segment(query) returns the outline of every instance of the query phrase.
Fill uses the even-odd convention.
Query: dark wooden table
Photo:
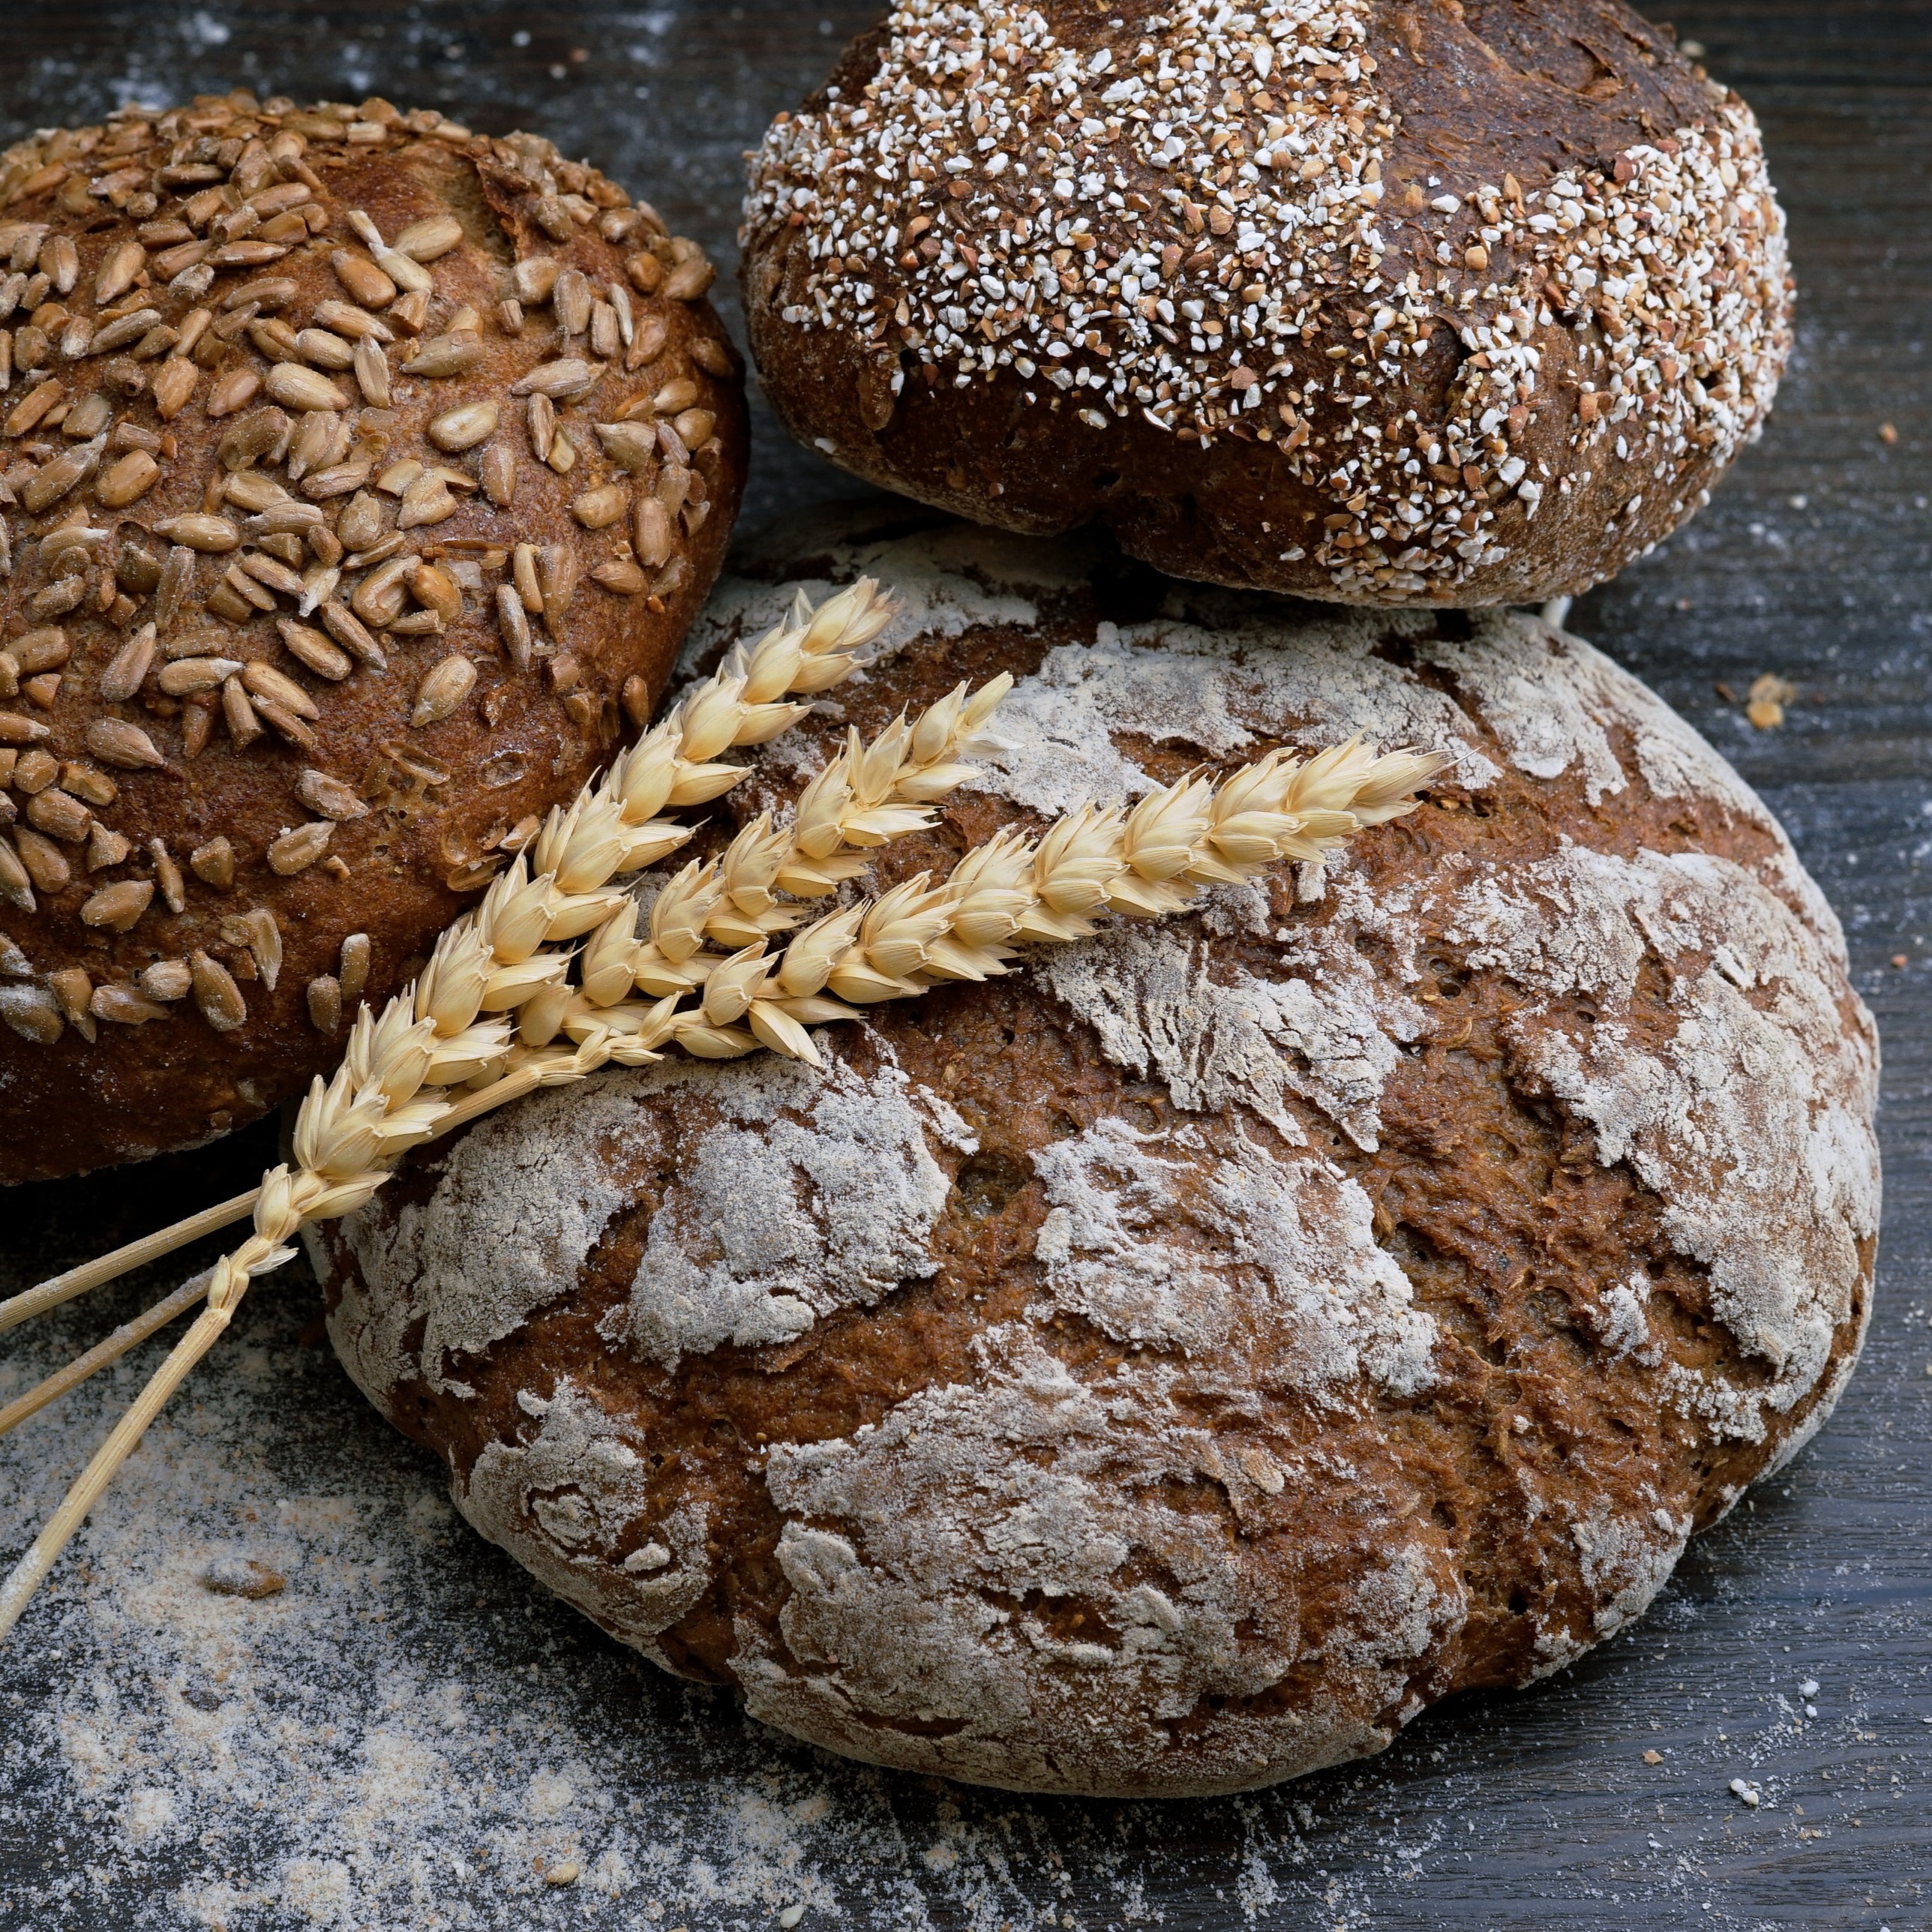
[[[610,1646],[454,1521],[433,1466],[366,1410],[317,1340],[313,1283],[293,1268],[251,1299],[232,1338],[163,1421],[0,1660],[0,1926],[764,1927],[802,1901],[807,1926],[1495,1928],[1545,1924],[1922,1928],[1932,1923],[1932,1339],[1924,1249],[1932,1226],[1932,11],[1920,0],[1683,0],[1677,23],[1763,118],[1802,286],[1798,354],[1771,428],[1696,525],[1579,608],[1572,621],[1661,690],[1767,794],[1845,919],[1858,980],[1883,1029],[1888,1204],[1878,1310],[1862,1368],[1827,1432],[1792,1468],[1696,1545],[1643,1623],[1534,1691],[1439,1708],[1382,1758],[1245,1800],[1160,1807],[1041,1802],[872,1773],[787,1743]],[[743,149],[872,14],[862,0],[643,6],[10,4],[0,27],[0,130],[97,116],[120,103],[231,87],[433,105],[487,130],[530,126],[599,161],[729,261]],[[0,1289],[9,1290],[252,1180],[273,1138],[260,1129],[191,1156],[0,1198]],[[134,1382],[138,1360],[21,1430],[0,1460],[0,1559],[10,1560]],[[1,1394],[181,1276],[184,1260],[5,1344]],[[763,417],[747,525],[853,487],[782,437]],[[288,1588],[262,1601],[209,1593],[198,1579],[255,1554],[288,1569]],[[1782,729],[1754,732],[1736,702],[1764,671],[1799,688]],[[577,1884],[543,1882],[563,1858],[581,1863]]]

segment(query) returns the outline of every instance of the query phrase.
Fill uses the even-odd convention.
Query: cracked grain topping
[[[100,126],[44,133],[0,157],[0,1021],[29,1043],[164,1022],[234,1033],[276,986],[300,926],[334,924],[310,958],[298,1009],[318,1035],[334,1036],[370,985],[407,963],[375,958],[352,899],[302,887],[370,888],[428,814],[434,895],[481,886],[630,721],[642,722],[736,502],[736,363],[701,299],[714,272],[700,251],[601,175],[527,134],[496,140],[380,100],[310,108],[238,94],[166,112],[128,106]],[[447,810],[467,789],[513,808],[476,818]],[[492,736],[550,712],[542,760],[525,736]],[[219,822],[241,786],[258,808]]]
[[[1685,516],[1768,408],[1790,343],[1784,232],[1750,112],[1733,93],[1705,82],[1701,125],[1665,128],[1602,158],[1485,175],[1456,165],[1456,144],[1408,136],[1391,69],[1425,61],[1415,20],[1360,0],[1276,0],[1245,9],[1202,1],[1160,10],[904,0],[886,22],[872,79],[775,123],[754,160],[746,232],[751,250],[788,250],[778,316],[800,332],[844,332],[884,374],[866,426],[882,429],[908,382],[932,390],[1016,382],[1029,407],[1071,414],[1096,434],[1143,422],[1198,451],[1229,440],[1272,446],[1314,508],[1267,532],[1281,566],[1308,564],[1344,602],[1444,601],[1532,541],[1538,517],[1616,465],[1633,550]],[[1458,366],[1431,397],[1415,365],[1436,348]],[[1580,96],[1600,104],[1621,90],[1606,70]]]

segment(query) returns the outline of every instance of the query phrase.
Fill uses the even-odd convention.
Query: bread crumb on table
[[[1762,730],[1780,727],[1784,721],[1784,706],[1795,700],[1797,694],[1796,688],[1786,680],[1768,672],[1757,677],[1750,688],[1744,713],[1750,724]]]

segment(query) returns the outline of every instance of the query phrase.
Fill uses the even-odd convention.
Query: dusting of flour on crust
[[[614,1216],[634,1204],[632,1174],[647,1171],[663,1152],[663,1128],[648,1101],[669,1090],[713,1111],[718,1121],[690,1170],[673,1174],[652,1220],[628,1303],[611,1335],[670,1367],[688,1351],[792,1339],[833,1307],[870,1304],[902,1280],[933,1271],[926,1244],[950,1184],[928,1142],[970,1152],[973,1138],[950,1106],[887,1064],[868,1081],[841,1060],[824,1071],[764,1056],[739,1068],[675,1059],[630,1076],[614,1072],[532,1096],[529,1106],[485,1120],[434,1162],[434,1183],[427,1200],[346,1218],[342,1231],[357,1262],[330,1326],[346,1365],[379,1404],[410,1377],[461,1392],[466,1386],[445,1369],[448,1352],[482,1352],[569,1289]]]
[[[1262,1771],[1311,1770],[1376,1748],[1390,1733],[1381,1714],[1402,1694],[1409,1666],[1461,1622],[1460,1586],[1420,1546],[1393,1540],[1364,1569],[1342,1630],[1329,1636],[1337,1665],[1327,1696],[1312,1706],[1250,1706],[1295,1662],[1303,1642],[1293,1599],[1270,1600],[1243,1580],[1250,1553],[1229,1514],[1182,1508],[1172,1498],[1220,1464],[1214,1439],[1167,1400],[1160,1369],[1083,1384],[1025,1334],[993,1330],[983,1339],[981,1381],[923,1391],[850,1439],[774,1448],[767,1482],[788,1521],[778,1557],[792,1591],[781,1618],[784,1653],[746,1623],[736,1668],[753,1713],[872,1760],[1021,1788],[1118,1789],[1154,1756],[1187,1761],[1174,1791],[1238,1789]],[[1102,1606],[1091,1636],[1060,1630],[1045,1606],[1070,1596]],[[1184,1743],[1164,1727],[1192,1716]]]
[[[1588,672],[1598,654],[1580,641],[1574,664],[1564,663],[1564,670],[1586,674],[1554,678],[1547,674],[1557,650],[1544,626],[1513,612],[1491,616],[1474,637],[1456,643],[1430,640],[1418,649],[1420,659],[1449,670],[1502,742],[1511,764],[1535,777],[1552,779],[1577,766],[1591,804],[1623,789],[1627,782],[1604,728],[1618,709]]]
[[[1400,1396],[1414,1395],[1430,1384],[1435,1322],[1414,1306],[1409,1280],[1373,1238],[1371,1203],[1359,1184],[1327,1161],[1300,1154],[1282,1160],[1243,1135],[1232,1159],[1217,1159],[1190,1126],[1169,1136],[1142,1135],[1112,1117],[1034,1155],[1050,1207],[1035,1252],[1046,1267],[1049,1306],[1082,1315],[1118,1341],[1175,1343],[1188,1350],[1220,1348],[1239,1326],[1284,1364],[1284,1379],[1310,1394],[1347,1391],[1362,1376]]]
[[[929,1150],[927,1136],[968,1153],[976,1143],[951,1107],[888,1064],[868,1082],[840,1059],[821,1073],[796,1063],[766,1062],[750,1083],[713,1072],[710,1082],[725,1118],[704,1138],[688,1168],[675,1174],[652,1220],[632,1287],[626,1332],[636,1351],[673,1368],[683,1354],[706,1352],[728,1340],[743,1346],[792,1340],[835,1307],[871,1305],[902,1281],[934,1272],[928,1240],[946,1201],[951,1182]],[[658,1076],[660,1091],[689,1078],[674,1062]],[[780,1106],[803,1112],[802,1120],[778,1112]]]
[[[1044,814],[1059,814],[1088,796],[1107,800],[1137,795],[1152,782],[1114,742],[1121,734],[1182,744],[1217,758],[1281,736],[1289,723],[1326,710],[1338,682],[1350,690],[1354,726],[1386,747],[1450,742],[1458,754],[1458,778],[1474,787],[1487,783],[1497,768],[1457,728],[1468,724],[1453,700],[1376,655],[1376,646],[1394,629],[1417,627],[1412,617],[1324,614],[1294,625],[1293,648],[1282,649],[1282,632],[1252,618],[1211,629],[1172,618],[1124,626],[1100,622],[1091,643],[1057,646],[1003,704],[992,726],[997,746],[979,760],[986,770],[976,785]],[[1305,726],[1289,736],[1315,750],[1324,742],[1318,726]]]
[[[712,1571],[706,1553],[707,1513],[696,1502],[680,1504],[658,1522],[645,1525],[645,1462],[634,1432],[566,1377],[547,1398],[524,1391],[519,1405],[539,1424],[529,1442],[512,1445],[494,1441],[485,1444],[466,1479],[452,1483],[452,1497],[466,1518],[488,1539],[510,1550],[542,1582],[662,1664],[668,1663],[655,1640],[694,1606],[707,1588]]]
[[[351,1216],[344,1228],[361,1271],[335,1320],[339,1336],[352,1339],[345,1360],[362,1386],[381,1404],[399,1382],[419,1372],[434,1389],[462,1385],[445,1377],[448,1352],[476,1354],[519,1329],[535,1311],[567,1291],[610,1218],[632,1198],[610,1156],[649,1131],[649,1121],[620,1085],[598,1079],[531,1095],[526,1118],[486,1117],[441,1159],[435,1191],[428,1203],[406,1204],[392,1222],[372,1216]],[[420,1341],[406,1346],[405,1337],[422,1322]]]
[[[1196,923],[1120,922],[1084,944],[1044,952],[1034,963],[1035,976],[1062,1004],[1094,1028],[1116,1064],[1165,1081],[1180,1107],[1210,1112],[1238,1102],[1250,1106],[1292,1143],[1305,1138],[1287,1098],[1297,1094],[1322,1109],[1366,1150],[1376,1148],[1379,1124],[1377,1102],[1402,1046],[1424,1030],[1423,1010],[1402,988],[1379,981],[1359,953],[1320,940],[1304,973],[1270,980],[1218,963],[1214,946]]]
[[[1689,1538],[1692,1526],[1688,1516],[1675,1516],[1660,1505],[1646,1516],[1616,1517],[1602,1510],[1572,1524],[1570,1534],[1579,1554],[1586,1585],[1606,1599],[1592,1619],[1598,1636],[1606,1637],[1641,1615],[1670,1576]]]
[[[1708,854],[1640,853],[1630,860],[1578,847],[1508,877],[1470,880],[1457,897],[1448,931],[1475,964],[1504,970],[1534,996],[1516,1022],[1525,1054],[1552,1090],[1594,1126],[1600,1161],[1626,1162],[1664,1200],[1665,1226],[1678,1246],[1708,1267],[1714,1311],[1744,1347],[1776,1371],[1770,1384],[1723,1406],[1697,1404],[1723,1432],[1761,1439],[1763,1408],[1785,1411],[1816,1385],[1859,1274],[1856,1243],[1877,1232],[1880,1177],[1868,1123],[1878,1070],[1868,1042],[1844,1030],[1834,991],[1835,927],[1822,935],[1736,864]],[[1670,965],[1675,1034],[1663,1041],[1638,1037],[1629,1020],[1639,973],[1650,957]],[[1558,1023],[1538,1004],[1574,990],[1597,998],[1595,1024]]]

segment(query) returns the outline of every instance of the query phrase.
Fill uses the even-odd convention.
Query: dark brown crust
[[[753,212],[742,266],[751,345],[767,396],[792,433],[866,480],[980,522],[1036,535],[1102,523],[1130,553],[1176,576],[1346,602],[1524,603],[1578,592],[1609,576],[1692,514],[1732,459],[1744,430],[1673,454],[1660,481],[1643,446],[1641,464],[1578,454],[1579,389],[1611,335],[1582,296],[1568,314],[1546,304],[1531,340],[1543,359],[1526,423],[1509,430],[1509,452],[1528,472],[1571,484],[1559,502],[1552,484],[1536,519],[1480,464],[1507,556],[1423,585],[1376,585],[1316,554],[1324,524],[1362,508],[1252,436],[1270,407],[1202,442],[1154,428],[1136,406],[1098,428],[1078,419],[1082,390],[1058,397],[1009,366],[956,388],[952,366],[902,328],[880,334],[787,318],[814,270],[802,226]],[[1615,0],[1462,5],[1460,0],[1380,1],[1368,29],[1377,85],[1394,110],[1398,130],[1381,166],[1384,290],[1419,272],[1431,308],[1427,352],[1370,371],[1363,326],[1379,302],[1341,280],[1313,327],[1250,357],[1258,368],[1278,351],[1324,394],[1304,416],[1316,449],[1347,452],[1348,403],[1325,390],[1338,358],[1376,398],[1362,422],[1396,427],[1411,410],[1423,426],[1448,422],[1469,351],[1458,332],[1496,315],[1514,281],[1539,292],[1545,276],[1521,233],[1491,245],[1487,268],[1465,274],[1463,244],[1476,239],[1475,184],[1511,180],[1534,194],[1564,170],[1610,173],[1616,156],[1712,124],[1714,95],[1668,38]],[[1076,50],[1132,43],[1154,0],[1134,0],[1113,10],[1052,4],[1041,10],[1060,44]],[[1153,214],[1095,222],[1102,254],[1137,244],[1161,220],[1163,174],[1127,160],[1125,178]],[[848,102],[862,98],[886,44],[883,28],[856,40],[826,84]],[[875,249],[855,272],[878,289],[874,312],[887,316],[908,285],[899,262]],[[934,190],[922,206],[941,232],[986,240],[985,219]],[[1449,238],[1458,285],[1487,285],[1472,310],[1436,298]],[[1446,221],[1428,202],[1444,186],[1465,198],[1465,208]],[[1358,530],[1392,558],[1402,549],[1403,526],[1389,518],[1388,542]],[[1729,246],[1753,252],[1758,239],[1742,235]],[[1784,328],[1775,314],[1764,320],[1774,341]],[[824,112],[824,88],[801,112]]]
[[[505,836],[570,796],[648,710],[721,564],[742,489],[748,446],[738,359],[702,293],[666,294],[667,270],[689,250],[610,184],[538,141],[452,139],[434,116],[394,117],[371,140],[310,139],[304,158],[325,220],[272,265],[222,269],[206,293],[135,287],[173,326],[198,304],[232,320],[223,303],[250,277],[290,280],[261,316],[307,328],[318,302],[355,301],[330,264],[337,250],[367,256],[346,214],[366,212],[386,238],[446,209],[463,224],[461,243],[434,259],[432,308],[416,337],[394,322],[391,415],[358,407],[356,378],[329,370],[355,433],[388,436],[367,488],[394,530],[398,500],[374,487],[386,466],[411,456],[476,476],[490,449],[514,453],[514,499],[500,506],[477,488],[446,518],[404,532],[404,552],[481,571],[442,635],[386,634],[387,670],[358,665],[339,682],[313,675],[280,644],[274,621],[296,616],[293,598],[235,624],[202,606],[241,551],[196,557],[193,582],[143,686],[130,700],[104,704],[97,688],[109,662],[154,614],[155,597],[111,575],[124,544],[166,557],[158,520],[204,509],[209,480],[229,474],[217,449],[248,410],[212,420],[205,406],[223,374],[271,364],[244,328],[209,356],[186,408],[164,421],[153,392],[161,360],[128,361],[120,390],[110,358],[50,359],[70,399],[106,394],[116,423],[166,437],[153,486],[122,508],[100,508],[94,479],[35,514],[6,503],[14,568],[0,588],[0,650],[38,622],[32,602],[49,587],[44,535],[80,514],[111,531],[79,608],[57,617],[70,653],[50,710],[3,697],[0,706],[47,726],[52,756],[98,764],[85,734],[104,716],[139,726],[166,760],[160,770],[111,770],[117,795],[97,815],[131,846],[124,862],[89,872],[80,843],[64,844],[70,882],[0,908],[0,924],[40,984],[58,968],[82,968],[94,987],[126,984],[154,962],[208,953],[236,978],[248,1016],[235,1030],[212,1030],[190,994],[140,1025],[89,1016],[50,1045],[0,1028],[0,1184],[50,1178],[197,1142],[254,1118],[335,1064],[342,1038],[310,1018],[309,982],[339,975],[344,937],[368,936],[368,998],[378,1004],[406,981],[438,933],[502,860]],[[591,580],[593,568],[632,554],[630,514],[596,530],[580,526],[570,504],[592,484],[626,481],[590,429],[676,380],[716,422],[692,467],[698,480],[669,557],[622,592]],[[618,352],[589,393],[555,405],[580,454],[567,476],[535,460],[514,380],[554,358],[593,352],[536,302],[514,329],[500,312],[516,261],[542,255],[627,294],[643,356]],[[182,734],[194,709],[157,688],[170,644],[191,637],[221,658],[264,661],[304,687],[320,711],[308,748],[268,730],[238,748],[216,705],[206,748],[187,756]],[[74,195],[73,183],[126,164],[69,149],[63,178],[36,187],[49,143],[8,157],[0,226],[30,221],[76,237],[80,268],[68,307],[87,315],[98,267],[140,225],[134,212]],[[554,626],[530,616],[536,655],[514,662],[496,605],[513,544],[562,544],[575,560],[578,586]],[[296,788],[309,768],[345,782],[367,812],[336,826],[323,861],[285,878],[264,861],[272,841],[318,816]],[[80,922],[82,902],[113,880],[155,881],[154,838],[181,870],[185,906],[170,914],[162,890],[125,934]],[[280,127],[316,128],[319,118],[203,101],[178,120],[176,140],[272,140]],[[410,377],[401,365],[466,303],[480,318],[482,356],[462,374]],[[471,662],[476,684],[451,716],[414,728],[410,717],[425,674],[452,655]],[[425,440],[425,424],[460,404],[496,402],[496,431],[482,445],[447,454]],[[278,926],[283,958],[272,992],[234,918],[260,908]],[[223,891],[195,875],[190,853],[219,836],[235,849],[233,885]],[[559,194],[577,195],[591,215],[554,239]],[[315,500],[268,456],[250,472],[274,477],[298,506]],[[175,145],[160,134],[134,159],[152,170]],[[352,496],[334,494],[317,506],[332,525]],[[162,219],[194,185],[160,193]],[[9,410],[49,371],[13,383]],[[31,432],[3,446],[17,470]],[[338,597],[347,604],[362,576],[345,571]],[[22,816],[28,797],[0,792]]]
[[[1364,1151],[1312,1108],[1297,1108],[1302,1129],[1373,1201],[1376,1238],[1406,1273],[1438,1334],[1437,1381],[1420,1397],[1365,1391],[1338,1402],[1310,1397],[1257,1336],[1242,1336],[1210,1360],[1172,1356],[1181,1404],[1225,1456],[1287,1456],[1303,1474],[1282,1495],[1231,1498],[1204,1478],[1192,1501],[1256,1566],[1255,1601],[1294,1606],[1304,1660],[1250,1706],[1254,1713],[1316,1708],[1335,1693],[1356,1586],[1383,1558],[1392,1524],[1426,1545],[1430,1573],[1466,1592],[1468,1616],[1386,1707],[1358,1714],[1386,1736],[1424,1702],[1460,1689],[1522,1683],[1602,1631],[1612,1587],[1586,1574],[1572,1527],[1600,1509],[1616,1522],[1664,1511],[1705,1528],[1836,1398],[1868,1312],[1874,1243],[1858,1244],[1858,1279],[1816,1382],[1754,1442],[1728,1438],[1672,1400],[1672,1377],[1688,1370],[1744,1391],[1767,1379],[1714,1312],[1708,1271],[1671,1238],[1664,1201],[1623,1164],[1603,1166],[1592,1130],[1536,1075],[1513,1027],[1521,991],[1432,922],[1418,932],[1430,1030],[1398,1061],[1384,1096],[1380,1148]],[[528,1440],[533,1396],[573,1380],[646,1454],[645,1522],[696,1501],[707,1509],[714,1582],[658,1646],[678,1670],[728,1683],[751,1631],[782,1648],[779,1616],[793,1592],[776,1556],[784,1522],[764,1480],[765,1445],[849,1440],[922,1390],[984,1384],[988,1331],[1037,1320],[1045,1274],[1034,1251],[1048,1204],[1034,1156],[1110,1116],[1147,1130],[1182,1119],[1165,1084],[1124,1072],[1089,1026],[1018,977],[872,1010],[869,1030],[830,1029],[825,1048],[867,1077],[890,1064],[957,1108],[979,1143],[970,1154],[935,1150],[952,1186],[931,1244],[938,1273],[902,1282],[874,1306],[824,1316],[795,1343],[691,1356],[670,1372],[614,1344],[652,1216],[717,1123],[688,1098],[638,1096],[662,1135],[650,1162],[613,1146],[608,1168],[629,1192],[572,1288],[487,1352],[440,1364],[462,1391],[406,1381],[383,1405],[395,1424],[448,1461],[460,1495],[487,1448]],[[1378,895],[1391,896],[1462,861],[1506,878],[1580,843],[1604,854],[1719,854],[1786,896],[1787,855],[1773,828],[1705,795],[1657,796],[1640,784],[1593,803],[1579,774],[1530,779],[1492,738],[1483,747],[1505,771],[1478,794],[1443,784],[1414,815],[1362,836],[1356,852]],[[1068,632],[1048,617],[1036,628],[928,640],[846,700],[849,720],[867,733],[966,680],[1028,673]],[[889,848],[880,883],[939,866],[1017,814],[998,799],[962,794],[945,808],[943,831]],[[1080,1385],[1105,1395],[1124,1360],[1150,1358],[1070,1315],[1034,1332]],[[1691,953],[1646,973],[1628,1018],[1633,1052],[1653,1051],[1678,1029],[1674,1000],[1710,963]],[[1207,1708],[1172,1726],[1172,1754],[1134,1785],[1069,1766],[1060,1789],[1159,1793],[1201,1788],[1190,1758]],[[1634,1270],[1648,1276],[1654,1360],[1604,1346],[1600,1311]],[[1270,879],[1268,928],[1293,936],[1348,925],[1336,900],[1302,904],[1286,869]],[[1207,1166],[1273,1130],[1244,1108],[1186,1114]],[[388,1227],[431,1194],[449,1150],[417,1154],[369,1212]],[[1217,938],[1217,965],[1278,977],[1280,947],[1264,935]],[[338,1222],[317,1229],[331,1311],[358,1268]],[[1150,774],[1174,777],[1203,762],[1202,748],[1179,742],[1134,747]],[[1103,1606],[1068,1597],[1034,1609],[1066,1636]],[[1848,1040],[1868,1036],[1869,1019],[1841,979],[1835,1001]],[[864,1754],[910,1764],[890,1732],[882,1721]],[[1568,1027],[1592,1002],[1581,996],[1545,1018]],[[729,817],[771,801],[734,794]],[[576,1599],[598,1616],[595,1588]]]

